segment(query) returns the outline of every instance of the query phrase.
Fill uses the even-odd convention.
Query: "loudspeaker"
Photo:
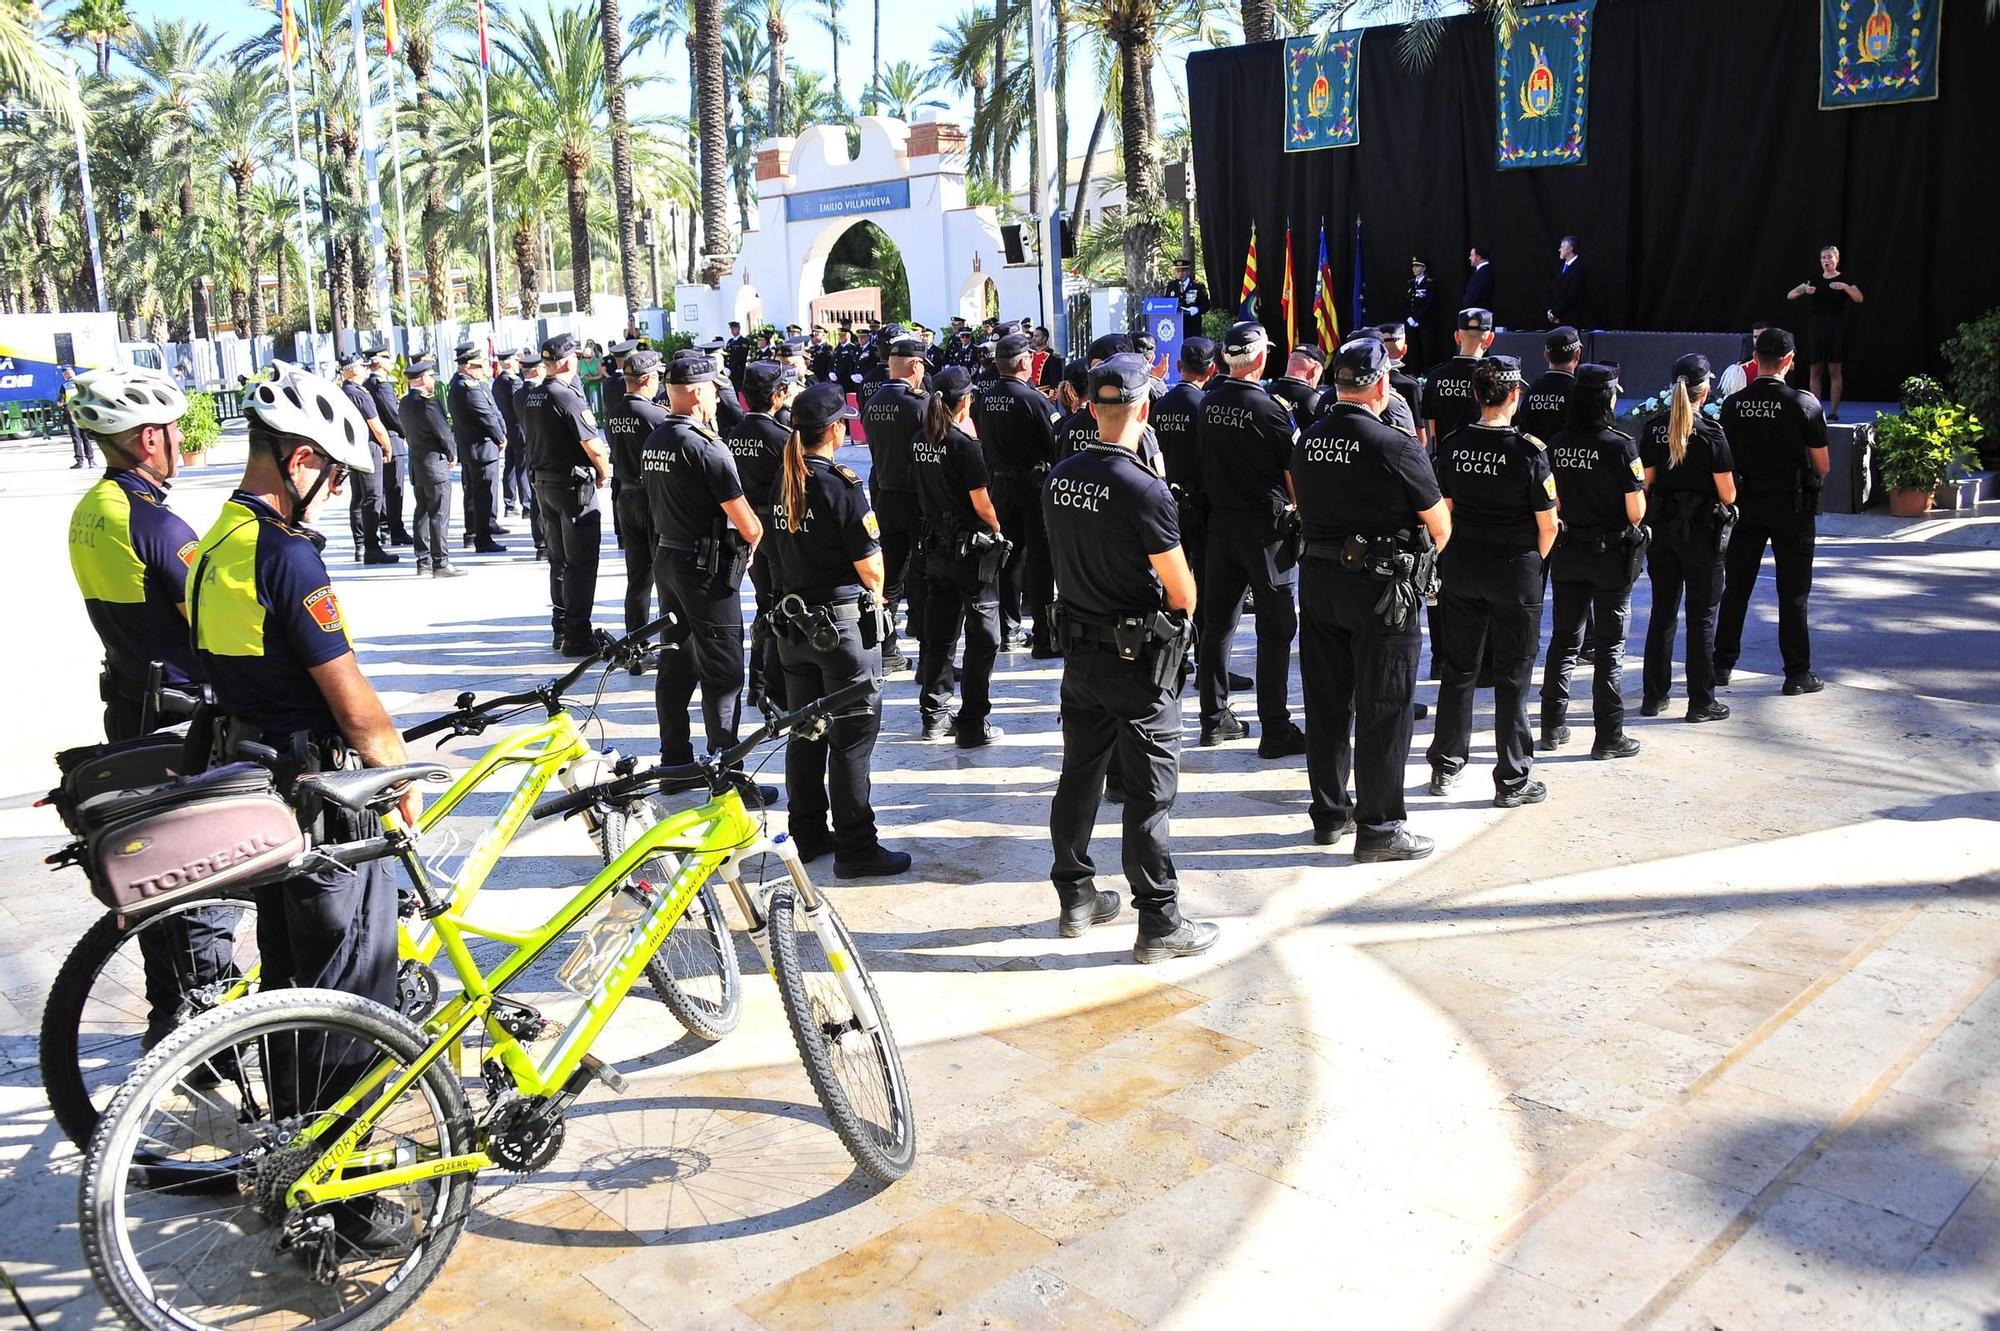
[[[1006,264],[1019,265],[1027,263],[1027,259],[1023,241],[1022,228],[1019,224],[1004,224],[1000,227]]]

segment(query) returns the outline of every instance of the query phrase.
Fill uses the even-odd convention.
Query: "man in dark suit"
[[[1546,314],[1552,326],[1570,325],[1579,328],[1588,327],[1591,315],[1586,294],[1585,278],[1574,236],[1564,236],[1559,245],[1559,268]]]
[[[1495,291],[1494,275],[1487,252],[1479,245],[1469,247],[1468,260],[1471,269],[1460,305],[1461,309],[1481,308],[1489,310],[1493,308]]]
[[[446,407],[459,459],[466,496],[464,540],[481,553],[504,553],[506,548],[495,539],[506,532],[497,524],[501,505],[502,460],[507,442],[507,428],[486,381],[487,355],[479,344],[462,342],[457,349],[458,371],[449,383]]]
[[[365,386],[390,437],[392,455],[383,471],[384,516],[388,530],[388,543],[394,545],[411,545],[411,538],[404,525],[404,490],[409,467],[407,445],[392,377],[393,355],[384,347],[373,352]]]

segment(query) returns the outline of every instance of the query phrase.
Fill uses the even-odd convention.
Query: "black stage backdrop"
[[[1259,242],[1260,297],[1271,312],[1283,277],[1282,237],[1290,221],[1302,338],[1308,337],[1319,224],[1324,219],[1345,329],[1352,300],[1355,218],[1362,223],[1365,316],[1369,323],[1404,316],[1411,254],[1427,259],[1439,310],[1447,319],[1460,301],[1472,242],[1488,249],[1497,278],[1496,318],[1506,327],[1542,328],[1561,235],[1578,236],[1597,328],[1741,331],[1762,318],[1804,334],[1808,311],[1783,293],[1818,271],[1818,247],[1834,242],[1867,302],[1854,312],[1846,361],[1848,398],[1892,401],[1901,376],[1937,366],[1936,346],[1958,323],[2000,303],[1994,198],[1991,96],[2000,72],[2000,25],[1986,22],[1980,0],[1943,0],[1938,101],[1826,113],[1817,109],[1819,10],[1814,0],[1598,0],[1587,165],[1496,171],[1492,26],[1483,15],[1447,20],[1434,62],[1420,73],[1402,65],[1395,27],[1372,30],[1361,45],[1359,146],[1284,154],[1281,42],[1197,52],[1187,64],[1205,277],[1219,307],[1235,305],[1253,218]]]

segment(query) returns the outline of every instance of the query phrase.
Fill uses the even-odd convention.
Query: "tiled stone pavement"
[[[1450,799],[1412,801],[1440,853],[1420,866],[1354,866],[1348,848],[1309,845],[1298,764],[1260,764],[1248,746],[1189,751],[1175,838],[1190,909],[1225,925],[1215,956],[1148,969],[1129,964],[1130,916],[1079,941],[1054,938],[1044,825],[1056,761],[1053,668],[1010,655],[995,686],[1004,742],[971,755],[917,743],[909,677],[892,684],[875,794],[886,834],[918,855],[909,881],[831,889],[875,970],[910,1066],[923,1138],[917,1170],[888,1190],[859,1182],[812,1101],[767,980],[749,976],[744,1025],[716,1047],[695,1046],[643,992],[619,1015],[608,1044],[632,1089],[579,1105],[562,1155],[542,1174],[483,1187],[471,1228],[410,1326],[1074,1328],[1276,1326],[1532,1328],[1981,1327],[2000,1319],[2000,836],[1995,835],[1994,553],[1881,540],[1864,522],[1854,535],[1823,541],[1816,609],[1826,695],[1780,699],[1769,624],[1757,629],[1724,726],[1634,721],[1648,751],[1632,763],[1594,764],[1574,749],[1545,763],[1551,803],[1505,815],[1486,806],[1479,765]],[[34,1065],[41,992],[90,913],[79,881],[42,873],[54,820],[24,806],[47,784],[46,753],[91,731],[92,657],[66,579],[53,567],[13,620],[55,625],[33,650],[0,657],[10,696],[34,689],[27,739],[0,755],[0,1083],[0,1258],[46,1327],[108,1321],[81,1269],[74,1224],[76,1158],[48,1121]],[[539,567],[482,557],[447,596],[412,577],[336,566],[367,665],[405,718],[437,708],[461,686],[492,690],[554,672],[540,644]],[[74,478],[44,449],[0,460],[0,532],[16,568],[58,549]],[[530,913],[583,871],[589,847],[559,826],[520,840],[479,908]],[[615,680],[603,711],[610,742],[645,747],[651,690]],[[228,479],[211,469],[176,494],[200,527]],[[1117,863],[1108,816],[1099,863]]]

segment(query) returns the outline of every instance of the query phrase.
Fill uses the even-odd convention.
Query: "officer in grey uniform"
[[[384,516],[388,533],[385,543],[393,545],[410,545],[411,539],[404,522],[405,502],[404,490],[409,469],[408,447],[392,378],[393,355],[385,348],[373,353],[370,373],[364,384],[390,437],[392,455],[385,466],[383,474]]]
[[[412,531],[417,573],[443,578],[463,577],[464,571],[451,564],[448,531],[451,468],[455,455],[450,429],[436,395],[435,363],[428,360],[414,362],[405,370],[409,387],[400,404],[399,417],[404,424],[408,439],[413,497]]]
[[[507,437],[506,425],[485,382],[486,354],[479,345],[467,342],[459,345],[457,356],[459,369],[449,384],[446,405],[461,465],[465,508],[464,542],[482,553],[504,553],[506,548],[496,538],[506,532],[499,524],[502,461]]]

